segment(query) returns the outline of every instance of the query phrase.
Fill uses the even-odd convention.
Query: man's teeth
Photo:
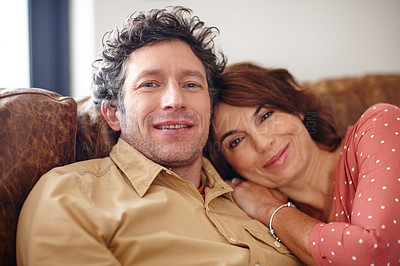
[[[185,125],[163,125],[161,126],[156,126],[157,129],[175,129],[186,128],[189,126]]]

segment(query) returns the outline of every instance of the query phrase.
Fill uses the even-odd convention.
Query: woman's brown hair
[[[328,109],[323,107],[314,94],[301,87],[291,74],[285,69],[272,69],[262,67],[252,63],[239,63],[227,66],[222,76],[221,86],[215,104],[224,103],[235,106],[246,107],[265,107],[286,112],[292,114],[304,116],[303,122],[311,137],[321,148],[331,151],[335,150],[341,142],[341,138],[338,133],[331,114]],[[213,125],[210,130],[210,137],[204,154],[211,160],[223,178],[231,178],[238,175],[230,165],[225,160],[220,149],[220,144],[216,142],[213,137]]]

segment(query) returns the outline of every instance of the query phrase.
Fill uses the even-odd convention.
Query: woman
[[[282,69],[266,69],[250,63],[240,63],[227,67],[223,76],[222,88],[215,107],[208,156],[225,179],[233,179],[230,183],[234,189],[233,196],[236,201],[249,215],[270,227],[272,235],[281,241],[306,264],[369,265],[392,265],[400,263],[400,109],[390,104],[378,104],[368,109],[355,125],[350,127],[342,141],[335,128],[330,115],[316,100],[315,96],[304,91],[287,71]]]

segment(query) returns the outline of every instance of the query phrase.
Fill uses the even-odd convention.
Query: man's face
[[[201,158],[202,150],[207,138],[210,120],[210,99],[204,66],[192,51],[189,45],[182,41],[172,40],[153,44],[140,48],[131,53],[127,60],[125,81],[123,85],[124,94],[123,105],[126,113],[117,110],[116,115],[120,122],[121,138],[152,160],[167,167],[180,167],[190,165]]]

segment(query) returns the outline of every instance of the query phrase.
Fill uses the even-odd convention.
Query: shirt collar
[[[219,174],[209,160],[204,157],[203,156],[202,163],[203,168],[202,171],[202,178],[207,180],[206,191],[206,196],[208,190],[210,194],[211,192],[211,197],[207,197],[210,199],[214,198],[223,194],[232,201],[233,201],[233,199],[231,193],[233,190],[220,176]]]
[[[126,142],[123,139],[119,138],[118,142],[112,149],[110,153],[110,157],[126,176],[140,197],[144,195],[159,173],[165,168],[160,165],[155,163],[146,157]]]
[[[118,142],[112,149],[110,153],[110,157],[126,176],[140,197],[143,197],[161,171],[169,171],[168,169],[156,163],[149,159],[126,142],[123,139],[119,138]],[[230,193],[232,189],[228,184],[224,182],[216,170],[208,160],[203,156],[202,162],[203,168],[202,173],[202,177],[206,182],[208,188],[212,188],[218,195],[229,193],[228,198],[232,199]]]

